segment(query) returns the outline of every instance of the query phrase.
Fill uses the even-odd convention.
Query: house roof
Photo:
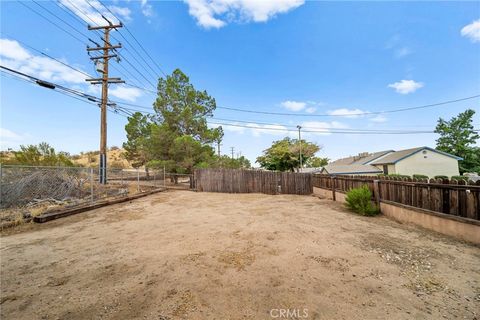
[[[441,154],[446,156],[451,157],[457,160],[463,160],[462,158],[451,154],[430,148],[423,146],[425,147],[420,147],[402,150],[390,153],[385,156],[371,162],[370,164],[378,165],[389,164],[394,164],[401,160],[419,152],[423,150],[427,150]]]
[[[343,165],[352,164],[355,160],[356,162],[356,158],[355,156],[351,156],[349,157],[338,159],[336,160],[331,162],[330,164]]]
[[[299,171],[299,172],[304,173],[313,173],[320,172],[322,169],[322,167],[317,168],[311,167],[313,168],[301,168]]]
[[[330,164],[324,167],[323,166],[323,170],[330,174],[367,174],[382,173],[383,171],[376,167],[371,165],[357,164]]]
[[[374,160],[379,158],[383,156],[389,154],[387,153],[396,152],[393,150],[387,150],[383,151],[372,153],[365,157],[363,157],[360,159],[352,163],[353,164],[367,164]]]
[[[366,164],[374,160],[391,152],[394,152],[394,150],[384,150],[386,151],[382,151],[373,153],[360,153],[360,154],[356,156],[352,156],[344,158],[339,159],[332,162],[330,164],[340,165],[361,164]]]

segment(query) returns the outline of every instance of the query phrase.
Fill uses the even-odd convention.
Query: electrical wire
[[[369,134],[374,135],[378,134],[385,135],[394,135],[399,134],[403,135],[414,134],[429,134],[436,133],[433,131],[397,131],[393,132],[381,131],[376,132],[354,131],[348,131],[344,129],[340,130],[330,128],[326,128],[321,130],[302,130],[302,132],[310,133],[339,134]],[[245,128],[261,130],[282,131],[295,132],[299,131],[295,129],[281,128],[262,127],[256,126],[253,122],[251,126],[245,125],[232,124],[220,122],[208,121],[208,123],[212,124],[229,126]],[[480,129],[474,129],[475,132],[480,132]]]
[[[123,35],[120,31],[121,30],[114,29],[117,30],[119,35],[126,41],[128,45],[130,45],[140,58],[142,59],[146,66],[150,68],[150,70],[146,69],[145,69],[149,74],[151,76],[153,75],[154,78],[158,76],[154,70],[151,67],[145,60],[142,56],[130,42]],[[87,4],[97,12],[101,16],[107,21],[111,23],[103,14],[102,12],[101,12],[87,0],[85,0]],[[121,20],[117,18],[110,9],[102,4],[112,15],[113,17],[119,21]],[[135,55],[131,54],[131,55],[138,64],[144,68],[144,64],[143,66],[138,60]],[[113,39],[119,42],[121,42],[116,39],[112,34]],[[155,86],[152,83],[147,80],[153,87]],[[122,26],[126,28],[125,24]],[[153,74],[149,72],[152,70]],[[128,52],[129,51],[125,49],[125,51],[127,51]]]
[[[18,1],[18,3],[19,3],[44,19],[58,28],[80,42],[81,43],[85,45],[87,45],[87,43],[75,35],[64,28],[63,28],[56,23],[52,21],[36,10],[35,10],[27,5],[23,2],[22,1]]]
[[[53,86],[53,89],[60,89],[55,91],[60,92],[88,103],[95,102],[101,102],[101,98],[96,97],[85,93],[50,82],[45,81],[35,77],[4,66],[0,65],[1,69],[11,72],[11,74],[20,76],[29,82],[39,84],[43,81],[43,85],[47,84]],[[403,135],[410,134],[427,134],[436,133],[433,131],[418,131],[410,130],[406,131],[394,130],[386,131],[388,130],[367,131],[366,129],[340,129],[332,128],[318,129],[316,130],[303,130],[302,132],[308,133],[331,134],[359,134],[382,135],[395,135],[399,134]],[[270,127],[260,127],[258,123],[252,123],[244,125],[232,123],[219,122],[214,119],[214,121],[209,120],[208,123],[212,124],[229,126],[270,131],[296,132],[298,130],[277,124],[270,124]],[[135,110],[116,105],[113,101],[109,100],[109,104],[107,106],[115,105],[114,110],[118,113],[119,111],[128,116],[132,115],[131,111]],[[480,132],[480,129],[474,129],[475,132]]]
[[[67,96],[91,105],[98,107],[98,104],[85,99],[75,95],[71,93],[58,90],[53,90],[56,92]],[[4,71],[2,71],[2,76],[8,76],[15,80],[20,81],[25,81],[34,84],[38,84],[33,80],[20,77],[22,76],[7,73]],[[132,115],[128,113],[125,115],[123,110],[117,110],[114,108],[109,106],[107,109],[110,112],[127,118]],[[120,114],[119,111],[124,113]]]
[[[152,86],[153,89],[155,89],[155,85],[147,78],[145,77],[144,73],[140,72],[126,57],[119,52],[114,49],[121,60],[123,60],[144,79],[145,79],[148,84]],[[94,25],[99,26],[99,24],[95,21],[87,14],[77,6],[70,0],[66,0],[69,4],[73,6],[78,12],[80,14],[93,23]],[[148,72],[148,71],[138,60],[135,56],[131,54],[127,48],[123,48],[125,52],[128,52],[138,64]],[[87,1],[85,2],[96,11],[103,17],[104,17],[102,13],[95,7]],[[106,42],[101,35],[98,30],[94,30],[101,40]],[[111,35],[111,38],[118,42],[121,42],[113,35]],[[141,88],[141,85],[137,85],[138,88]],[[153,90],[146,89],[146,91],[151,91]],[[107,42],[108,45],[111,46],[111,44]],[[137,79],[138,83],[142,83]],[[78,14],[75,11],[74,14]],[[93,42],[90,38],[89,40]]]
[[[129,29],[128,26],[124,25],[125,29],[129,34],[135,41],[147,56],[160,71],[164,76],[167,76],[160,66],[158,64],[151,56],[143,46],[133,34]],[[121,20],[105,5],[102,1],[98,0],[99,3],[104,7],[119,21]],[[128,40],[119,32],[119,33],[127,42],[128,44]],[[151,67],[151,69],[155,74],[157,73]],[[135,50],[136,51],[143,60],[143,57]],[[146,62],[149,67],[151,66],[144,60],[145,64]],[[135,49],[135,46],[131,46],[134,48]]]
[[[273,115],[286,116],[309,117],[347,117],[369,115],[375,115],[407,111],[433,107],[438,106],[474,99],[480,97],[480,93],[476,95],[470,96],[468,97],[445,101],[437,103],[424,105],[413,107],[400,108],[396,109],[382,111],[368,112],[363,112],[344,114],[308,114],[288,113],[272,112],[262,111],[258,111],[236,108],[226,107],[220,106],[216,108],[240,112],[259,114]]]
[[[81,32],[76,28],[62,18],[57,15],[44,6],[42,5],[38,2],[34,0],[31,1],[40,7],[45,11],[56,18],[61,21],[75,31],[80,35],[84,37],[88,40],[88,36],[87,36]]]

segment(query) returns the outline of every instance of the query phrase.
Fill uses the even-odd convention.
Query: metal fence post
[[[91,200],[92,205],[94,201],[94,194],[93,179],[94,171],[93,173],[93,168],[90,168],[90,184]]]
[[[140,173],[138,167],[137,170],[137,192],[140,192]]]

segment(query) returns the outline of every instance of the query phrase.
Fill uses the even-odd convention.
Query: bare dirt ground
[[[220,194],[171,191],[77,215],[41,225],[25,225],[3,234],[1,240],[1,319],[280,319],[281,309],[296,311],[295,315],[315,319],[478,319],[480,312],[480,248],[414,227],[402,225],[382,217],[369,218],[357,216],[346,211],[338,204],[312,196],[273,196],[254,194]]]

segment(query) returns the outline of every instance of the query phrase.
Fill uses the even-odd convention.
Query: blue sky
[[[273,2],[237,0],[190,0],[183,2],[144,1],[104,2],[127,26],[165,73],[169,73],[179,67],[197,88],[206,90],[215,97],[218,106],[270,112],[281,112],[309,115],[304,117],[264,115],[216,109],[215,118],[237,120],[229,123],[251,126],[255,128],[223,126],[225,132],[222,153],[230,154],[230,147],[253,160],[275,140],[298,133],[269,129],[255,123],[273,123],[277,129],[293,128],[298,124],[321,132],[305,133],[303,137],[324,147],[318,154],[333,159],[362,152],[435,145],[436,134],[385,135],[334,134],[328,131],[335,129],[366,129],[433,130],[438,117],[449,118],[470,107],[480,112],[480,98],[431,108],[380,115],[348,116],[349,113],[382,111],[396,108],[417,106],[472,96],[480,93],[480,2],[304,2],[300,0],[286,0]],[[58,149],[73,153],[99,149],[99,111],[98,107],[2,74],[1,81],[1,149],[16,148],[20,145],[47,141]],[[89,87],[84,76],[42,56],[24,45],[28,45],[90,74],[95,73],[83,43],[62,31],[18,2],[1,1],[1,34],[0,59],[2,64],[37,77],[99,96],[98,88]],[[40,1],[41,5],[65,20],[80,32],[98,40],[97,36],[72,15],[76,12],[79,18],[88,21],[83,12],[96,21],[95,11],[82,0],[61,0],[67,8],[62,9],[54,2]],[[149,107],[155,98],[153,94],[136,88],[112,86],[112,99]],[[108,146],[120,146],[125,139],[124,127],[127,119],[109,112],[108,119]],[[147,66],[140,67],[131,55],[135,42],[126,31],[121,30],[130,43],[122,41],[126,50],[119,51],[151,82],[157,83]],[[122,64],[134,77],[111,70],[111,76],[118,75],[132,83],[151,89],[150,85],[123,60]],[[46,16],[85,41],[82,36],[32,2],[23,3]],[[105,10],[96,0],[90,0],[100,11]],[[480,113],[473,122],[480,128]],[[319,114],[342,115],[325,117],[315,117]],[[144,59],[150,63],[149,58],[138,48]]]

